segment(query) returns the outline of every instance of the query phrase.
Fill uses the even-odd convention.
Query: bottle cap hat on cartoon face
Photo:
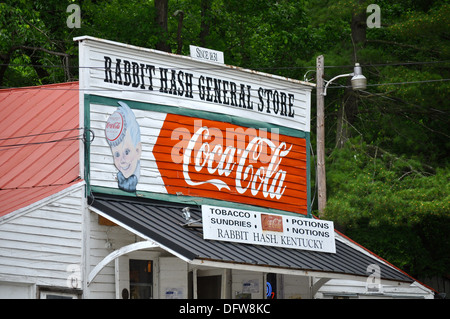
[[[111,147],[114,147],[120,144],[124,138],[126,133],[127,125],[125,117],[119,109],[114,112],[108,119],[106,124],[105,131],[106,140]]]

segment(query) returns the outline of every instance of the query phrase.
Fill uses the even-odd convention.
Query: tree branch
[[[441,54],[441,52],[436,50],[431,49],[427,47],[419,47],[412,45],[400,43],[393,41],[382,40],[374,39],[367,39],[366,42],[382,43],[392,45],[403,47],[413,48],[413,49],[421,51],[431,51],[436,53]]]
[[[24,45],[17,45],[19,46],[14,46],[10,48],[9,52],[6,54],[2,55],[2,59],[5,60],[3,61],[8,60],[8,62],[6,63],[2,63],[4,64],[0,70],[0,81],[2,84],[3,80],[3,76],[5,71],[8,66],[9,61],[9,57],[10,57],[13,51],[20,50],[41,51],[49,54],[63,57],[63,65],[66,78],[68,82],[71,78],[70,79],[69,60],[70,54],[49,50],[41,47],[37,47]],[[7,56],[8,58],[8,59],[6,59]]]
[[[10,51],[14,51],[18,49],[23,49],[37,51],[41,51],[49,54],[66,57],[70,56],[69,54],[61,52],[58,52],[54,51],[39,47],[34,47],[22,45],[18,46],[12,47]]]

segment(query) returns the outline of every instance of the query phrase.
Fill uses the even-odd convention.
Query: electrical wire
[[[35,86],[30,87],[0,87],[2,89],[16,89],[39,90],[45,90],[54,91],[63,90],[68,91],[91,92],[110,92],[117,91],[110,88],[59,88],[51,87]],[[391,85],[398,85],[419,84],[424,83],[445,82],[450,81],[450,78],[446,78],[444,79],[433,79],[417,81],[393,82],[384,83],[366,84],[367,87],[371,87]],[[127,89],[123,88],[123,85],[118,85],[119,91],[126,92],[145,92],[145,90],[138,88],[131,88]],[[294,87],[271,87],[271,89],[280,90],[284,90],[288,91],[294,89],[298,89],[298,87]],[[351,88],[351,85],[332,85],[326,89],[345,88]],[[203,91],[192,89],[190,92],[198,94]],[[257,92],[259,90],[251,87],[249,91]],[[212,91],[215,89],[213,87],[209,89]]]
[[[450,81],[450,79],[433,79],[429,80],[416,81],[398,82],[383,83],[371,84],[366,84],[367,87],[372,86],[376,86],[395,85],[416,84],[424,83],[441,82],[445,82]],[[339,88],[350,88],[353,86],[349,85],[333,85],[335,86],[330,86],[326,89]]]
[[[68,185],[77,181],[81,181],[81,179],[82,178],[78,177],[73,180],[69,182],[65,183],[59,183],[49,184],[39,185],[27,186],[9,187],[0,188],[0,191],[9,190],[20,190],[31,189],[47,187],[54,187]]]
[[[102,66],[75,66],[53,65],[29,64],[15,64],[9,63],[5,64],[0,63],[0,66],[23,67],[53,68],[90,69],[98,69],[103,71],[105,68]],[[395,62],[386,63],[370,64],[361,64],[361,67],[368,67],[391,66],[418,65],[433,64],[443,64],[450,63],[450,60],[443,60],[439,61],[423,61]],[[316,66],[291,66],[281,67],[276,66],[272,67],[254,67],[255,69],[264,70],[262,69],[273,70],[284,70],[307,69],[316,69]],[[222,69],[224,65],[217,65],[211,64],[210,66],[203,68],[194,67],[190,68],[178,68],[181,70],[192,70],[190,71],[200,70],[198,71],[207,70]],[[354,67],[354,65],[324,65],[324,68],[349,68]]]
[[[25,146],[38,145],[46,144],[51,143],[56,143],[60,142],[71,141],[81,140],[84,138],[82,137],[69,137],[71,138],[66,138],[62,139],[47,141],[44,142],[26,143],[17,144],[5,145],[0,146],[0,151],[3,151],[17,148]]]
[[[4,138],[0,138],[0,141],[5,140],[15,139],[33,137],[40,136],[65,132],[77,130],[81,130],[83,128],[74,128],[72,129],[67,129],[55,131],[49,132],[39,133],[26,135],[20,136],[16,136]]]
[[[436,61],[398,62],[374,64],[360,65],[363,67],[396,66],[435,64],[443,64],[450,63],[450,60],[443,60],[441,61]],[[59,88],[37,87],[9,87],[1,86],[0,89],[13,89],[17,88],[26,89],[62,90],[85,91],[111,91],[107,88],[99,88],[95,89],[91,88],[87,89],[79,88],[75,89],[71,88]],[[450,81],[450,79],[431,79],[429,80],[415,81],[395,82],[389,83],[367,84],[367,86],[397,85],[412,84]],[[298,67],[293,66],[289,67],[276,67],[258,68],[262,70],[283,70],[308,69],[311,71],[315,70],[315,66]],[[222,69],[224,65],[219,65],[216,67],[213,65],[203,68],[194,67],[192,68],[176,68],[181,71],[196,71]],[[50,67],[66,68],[66,66],[60,65],[46,65],[24,64],[0,64],[0,66],[16,66],[21,67],[25,66],[42,67]],[[93,69],[101,71],[105,70],[105,66],[70,66],[70,68],[89,69]],[[350,68],[354,65],[325,65],[324,68]],[[121,91],[133,92],[134,91],[142,91],[142,89],[135,88],[125,89],[122,87]],[[194,90],[193,93],[199,93],[200,91]],[[329,89],[336,88],[335,86],[330,86]],[[290,88],[279,88],[278,89],[288,89]],[[250,90],[256,90],[255,88]]]
[[[94,133],[90,128],[89,130],[91,137],[89,141],[86,140],[86,132],[88,131],[81,128],[74,128],[72,129],[67,129],[49,132],[39,133],[20,136],[15,136],[4,138],[0,138],[0,141],[5,141],[22,138],[24,139],[27,138],[47,135],[52,134],[57,134],[63,132],[68,132],[78,130],[84,130],[82,134],[77,134],[79,135],[65,137],[63,138],[46,141],[21,143],[4,145],[0,145],[0,151],[8,150],[17,148],[25,146],[46,144],[51,143],[56,143],[60,142],[82,140],[91,144],[95,137]]]
[[[12,144],[0,145],[0,151],[4,151],[18,148],[26,146],[39,145],[47,144],[52,143],[56,143],[69,141],[84,140],[84,136],[82,135],[77,135],[75,136],[71,136],[59,139],[50,140],[48,141],[32,142],[22,143]]]
[[[445,64],[446,63],[450,63],[450,60],[445,60],[441,61],[424,61],[412,62],[414,61],[408,62],[395,62],[389,63],[369,64],[361,64],[361,67],[369,67],[390,66],[395,66],[414,65],[435,64],[441,63]],[[333,66],[329,66],[325,65],[324,68],[333,68],[350,67],[354,67],[354,65]]]

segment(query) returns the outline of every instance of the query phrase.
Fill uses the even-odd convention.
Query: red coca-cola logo
[[[275,130],[247,128],[223,122],[199,119],[178,115],[168,114],[162,127],[156,144],[152,150],[166,188],[169,193],[212,198],[287,210],[306,214],[306,152],[304,139],[281,135]]]
[[[116,140],[121,134],[124,126],[123,119],[122,115],[118,112],[114,112],[108,119],[107,124],[106,122],[105,132],[106,138],[111,142]]]
[[[262,230],[264,231],[268,231],[283,232],[283,221],[282,216],[278,215],[261,214],[261,220]]]

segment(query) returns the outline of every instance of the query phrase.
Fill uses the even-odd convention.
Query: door
[[[130,299],[153,299],[153,264],[152,260],[129,259],[130,291]]]
[[[227,269],[198,269],[193,279],[196,283],[195,292],[194,298],[201,299],[216,299],[229,298],[230,288],[227,282]]]
[[[197,277],[197,299],[221,299],[221,293],[222,275],[214,275],[212,276],[205,276]]]

